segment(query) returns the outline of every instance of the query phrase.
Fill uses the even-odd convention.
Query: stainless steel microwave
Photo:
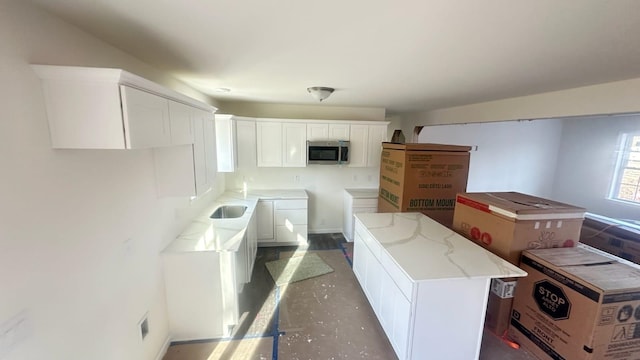
[[[307,164],[325,164],[329,165],[336,164],[349,164],[349,149],[350,145],[349,141],[343,141],[339,140],[337,141],[307,141]]]

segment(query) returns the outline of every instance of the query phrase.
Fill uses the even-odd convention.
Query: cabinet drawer
[[[379,260],[382,266],[387,273],[403,294],[405,298],[409,301],[412,299],[412,295],[413,283],[395,262],[391,258],[386,251],[382,251]]]
[[[298,199],[296,200],[276,200],[275,203],[275,208],[276,210],[283,209],[307,209],[307,200],[305,199]]]
[[[284,226],[288,224],[299,225],[303,225],[307,224],[307,210],[296,209],[294,210],[276,210],[275,217],[275,224],[278,226]]]
[[[276,241],[279,242],[304,243],[306,243],[307,239],[307,225],[293,225],[292,228],[285,226],[276,226]]]
[[[353,201],[353,207],[373,207],[377,208],[378,203],[378,199],[377,197],[375,198],[354,198]]]
[[[367,246],[373,255],[376,259],[380,259],[382,248],[380,244],[375,240],[371,236],[367,231],[363,229],[361,225],[356,222],[355,231],[360,237],[365,245]]]

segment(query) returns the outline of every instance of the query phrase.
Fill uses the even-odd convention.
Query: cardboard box
[[[623,224],[617,220],[594,214],[587,214],[584,222],[582,228],[580,241],[591,246],[640,265],[640,230],[636,229],[631,226]]]
[[[632,360],[640,359],[640,267],[630,263],[625,264],[579,246],[578,248],[526,250],[522,254],[521,268],[528,272],[528,276],[519,280],[515,294],[511,320],[508,332],[509,337],[542,359],[599,359]]]
[[[401,144],[383,143],[380,173],[380,191],[378,205],[378,212],[420,212],[446,226],[451,227],[456,196],[458,192],[466,191],[470,155],[469,154],[470,147],[438,144]]]
[[[493,253],[518,266],[521,252],[528,249],[567,247],[574,247],[580,239],[580,233],[586,209],[550,200],[516,192],[487,192],[485,193],[462,193],[457,195],[453,223],[453,230],[483,246]]]
[[[488,297],[487,310],[485,320],[485,327],[498,336],[502,336],[508,327],[515,289],[517,283],[516,279],[492,279],[491,284],[491,290]]]

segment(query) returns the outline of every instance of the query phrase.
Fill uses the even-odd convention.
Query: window
[[[635,203],[640,205],[640,133],[628,133],[623,135],[619,151],[615,175],[611,188],[610,198],[612,199]]]

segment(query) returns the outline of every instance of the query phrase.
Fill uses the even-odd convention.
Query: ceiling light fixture
[[[307,91],[315,98],[321,102],[327,98],[333,93],[335,89],[334,88],[326,87],[321,87],[317,86],[315,87],[311,87],[307,88]]]
[[[221,93],[227,93],[231,91],[232,90],[228,88],[224,88],[222,87],[220,88],[216,88],[215,91]]]

